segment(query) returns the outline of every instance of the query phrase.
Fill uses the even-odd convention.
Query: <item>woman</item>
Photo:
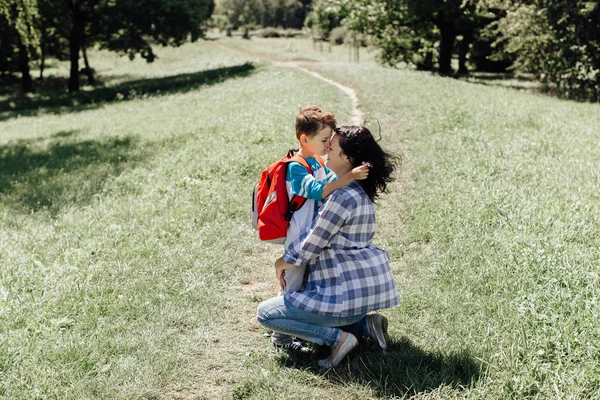
[[[308,273],[304,289],[267,300],[258,306],[257,319],[260,324],[275,331],[285,333],[318,344],[324,344],[332,348],[328,359],[319,360],[319,365],[326,368],[336,367],[349,352],[358,345],[357,337],[368,336],[375,340],[382,348],[386,348],[387,319],[379,314],[366,315],[368,312],[397,305],[399,300],[386,252],[371,244],[375,228],[375,210],[373,202],[381,192],[385,192],[395,166],[396,158],[382,150],[366,127],[345,126],[337,129],[327,153],[328,157],[327,166],[339,176],[364,163],[370,164],[368,179],[355,182],[332,193],[322,206],[310,229],[302,234],[288,247],[284,257],[276,261],[277,275],[283,286],[285,270],[297,266],[306,265]]]

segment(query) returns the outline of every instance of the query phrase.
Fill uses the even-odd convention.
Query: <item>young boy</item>
[[[311,225],[320,204],[330,193],[356,180],[366,179],[368,174],[368,166],[362,166],[355,168],[343,177],[338,177],[331,171],[327,167],[323,168],[315,156],[323,157],[328,149],[331,138],[336,127],[335,114],[324,111],[316,106],[310,106],[301,110],[296,116],[296,135],[299,145],[297,155],[304,158],[312,170],[312,175],[299,162],[290,162],[287,167],[286,180],[288,195],[290,199],[295,195],[301,196],[307,199],[303,206],[293,214],[288,229],[284,245],[286,249],[291,243],[306,227]],[[305,271],[305,267],[296,267],[285,271],[280,280],[281,294],[289,293],[300,289],[302,285]],[[272,336],[274,346],[287,349],[300,350],[304,349],[300,342],[289,336],[275,331]]]

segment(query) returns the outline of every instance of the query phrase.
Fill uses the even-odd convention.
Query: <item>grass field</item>
[[[237,38],[216,41],[235,50],[230,52],[209,42],[158,51],[160,58],[151,65],[99,52],[90,56],[103,84],[72,98],[46,89],[28,98],[0,92],[0,398],[17,399],[202,399],[225,398],[245,399],[490,398],[600,398],[599,304],[600,242],[600,106],[570,102],[512,89],[437,77],[422,73],[378,67],[373,61],[357,64],[340,55],[348,49],[336,48],[330,53],[311,52],[307,40],[292,41],[299,50],[290,56],[288,39],[253,39],[249,45]],[[322,372],[316,366],[316,354],[298,357],[272,351],[262,329],[253,318],[258,303],[276,293],[272,262],[280,253],[277,247],[259,243],[249,224],[250,191],[261,169],[292,146],[294,114],[305,104],[318,104],[337,113],[339,122],[349,119],[351,101],[332,86],[295,69],[246,61],[260,59],[304,62],[307,67],[356,90],[367,124],[377,132],[375,117],[382,123],[382,146],[403,154],[404,164],[389,194],[379,202],[376,242],[390,253],[403,304],[382,312],[390,318],[392,345],[386,354],[369,347],[354,354],[336,370]],[[48,76],[63,76],[66,66],[55,63]]]

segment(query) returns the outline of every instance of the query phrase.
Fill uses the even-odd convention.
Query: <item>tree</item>
[[[475,1],[471,0],[400,0],[401,6],[393,6],[394,0],[386,0],[386,7],[395,9],[391,19],[388,18],[387,24],[402,29],[399,33],[404,35],[408,34],[410,46],[407,50],[408,54],[415,52],[422,55],[421,65],[427,69],[433,66],[432,57],[436,54],[439,74],[448,75],[453,72],[451,63],[457,38],[462,35],[460,50],[460,72],[466,72],[466,60],[469,47],[478,26],[478,16],[476,12]],[[437,44],[436,48],[432,48]]]
[[[156,58],[151,45],[151,40],[161,45],[179,46],[189,38],[194,41],[203,35],[202,25],[210,16],[214,8],[213,0],[38,0],[43,11],[42,22],[46,33],[49,29],[51,34],[43,37],[42,49],[52,48],[56,54],[62,52],[53,46],[68,43],[68,57],[70,61],[70,72],[68,86],[70,92],[78,91],[80,87],[79,76],[80,71],[79,62],[80,54],[83,54],[89,81],[93,81],[93,75],[87,59],[86,47],[93,46],[127,54],[132,58],[138,53],[150,63]]]
[[[62,9],[63,5],[65,4],[63,0],[58,1],[38,0],[38,30],[40,34],[40,63],[39,80],[43,79],[45,66],[45,62],[48,57],[53,57],[59,60],[64,61],[69,59],[68,46],[68,35],[70,23],[69,17]]]
[[[305,17],[304,14],[304,4],[297,0],[261,0],[263,11],[259,22],[262,27],[266,27],[271,26],[276,27],[280,26],[284,28],[300,28],[303,26]]]
[[[22,85],[23,92],[33,92],[33,82],[31,76],[29,64],[30,60],[36,56],[39,43],[39,36],[36,28],[37,18],[37,4],[36,0],[4,0],[0,5],[0,30],[2,46],[2,51],[0,54],[1,69],[3,74],[13,70],[17,70],[21,73]]]
[[[341,22],[347,15],[346,2],[333,0],[315,0],[311,6],[311,10],[306,19],[305,26],[313,31],[317,35],[321,37],[328,37],[330,32],[335,28],[340,26]]]
[[[382,50],[381,59],[386,64],[395,65],[402,61],[414,65],[421,70],[434,70],[437,62],[438,71],[442,74],[452,74],[451,60],[457,48],[459,59],[459,73],[467,73],[467,60],[473,41],[478,37],[478,33],[489,21],[489,14],[482,14],[476,6],[477,1],[473,0],[378,0],[374,1],[362,0],[317,0],[311,14],[314,24],[326,31],[336,24],[342,24],[354,32],[361,33],[371,38],[371,43]],[[455,44],[460,37],[458,48]]]
[[[500,38],[495,42],[504,46],[504,50],[515,57],[514,69],[531,73],[546,87],[560,92],[569,97],[598,101],[600,94],[600,1],[563,0],[550,2],[541,0],[518,1],[514,0],[486,0],[480,7],[499,8],[505,11],[505,16],[488,28]]]
[[[219,14],[225,15],[231,27],[235,29],[256,25],[267,27],[301,28],[304,22],[304,7],[303,3],[297,0],[224,0],[220,3]]]

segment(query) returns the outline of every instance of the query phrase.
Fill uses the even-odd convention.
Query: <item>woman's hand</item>
[[[364,163],[360,166],[356,167],[352,169],[351,173],[354,180],[363,180],[367,178],[369,173],[369,169],[372,165],[368,163]]]

